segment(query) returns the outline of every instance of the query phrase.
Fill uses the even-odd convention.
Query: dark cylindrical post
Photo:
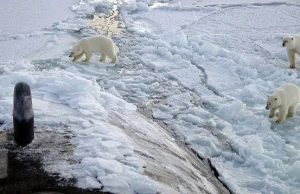
[[[14,136],[14,141],[18,144],[22,146],[24,146],[30,143],[31,143],[34,138],[34,116],[32,104],[32,99],[31,92],[30,88],[28,84],[23,82],[20,82],[15,85],[14,92],[14,101],[13,114]]]

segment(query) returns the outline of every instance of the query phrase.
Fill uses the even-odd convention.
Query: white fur
[[[85,60],[82,61],[87,62],[91,59],[93,53],[97,52],[101,54],[100,62],[101,61],[105,61],[107,55],[112,61],[110,62],[112,63],[116,63],[117,58],[116,54],[118,51],[118,49],[112,39],[108,37],[104,36],[93,36],[95,37],[84,38],[78,41],[73,47],[70,53],[69,57],[74,57],[72,61],[76,61],[84,55],[87,56]]]
[[[268,97],[266,109],[269,110],[270,108],[269,118],[271,118],[275,116],[275,112],[278,108],[279,109],[279,113],[278,120],[276,120],[276,124],[284,121],[287,115],[291,117],[295,114],[298,104],[300,100],[300,92],[299,87],[295,85],[290,83],[287,83],[277,89],[276,90],[272,95]]]
[[[290,63],[290,68],[294,68],[296,67],[295,62],[295,54],[298,53],[296,54],[300,55],[300,35],[294,34],[296,35],[291,35],[283,37],[283,41],[282,45],[286,47],[287,51],[287,53]]]

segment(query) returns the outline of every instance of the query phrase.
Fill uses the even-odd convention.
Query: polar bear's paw
[[[293,112],[289,112],[287,116],[292,117],[294,116],[294,113]]]
[[[296,68],[295,64],[290,65],[289,67],[293,69]]]
[[[284,120],[285,119],[281,119],[279,118],[274,122],[278,123],[282,123]]]
[[[271,114],[270,112],[269,117],[269,118],[273,118],[275,115],[275,113]],[[277,114],[277,113],[276,112],[276,114]]]

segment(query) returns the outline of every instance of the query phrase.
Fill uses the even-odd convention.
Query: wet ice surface
[[[1,120],[6,121],[4,125],[11,128],[12,87],[20,80],[25,81],[32,87],[34,111],[38,125],[50,125],[62,123],[71,128],[74,135],[70,141],[74,147],[71,160],[59,160],[48,163],[45,155],[44,166],[47,172],[58,173],[65,178],[75,178],[80,188],[101,188],[116,193],[149,192],[165,191],[167,193],[194,193],[198,189],[205,193],[223,193],[206,170],[196,169],[203,164],[177,144],[175,138],[185,144],[217,169],[221,179],[233,193],[299,193],[299,114],[279,125],[267,118],[268,113],[264,109],[267,95],[287,81],[299,85],[298,70],[289,70],[285,50],[281,46],[281,37],[286,34],[299,32],[299,8],[296,1],[282,2],[248,0],[222,1],[160,1],[160,5],[147,1],[129,1],[120,5],[120,12],[125,22],[128,33],[112,36],[120,49],[117,65],[98,62],[95,55],[90,63],[71,63],[67,56],[70,48],[79,38],[97,34],[89,29],[84,18],[93,16],[96,10],[106,13],[115,5],[110,0],[73,2],[72,9],[78,14],[76,18],[70,15],[41,30],[0,36],[0,48],[7,48],[1,50],[0,83],[2,90],[0,97],[0,108]],[[135,106],[143,110],[150,111],[155,121],[159,120],[172,130],[173,137],[153,122],[138,114]]]
[[[126,32],[125,27],[125,25],[120,18],[119,12],[118,9],[118,4],[114,4],[112,7],[112,9],[107,12],[107,10],[100,10],[96,10],[96,12],[93,16],[93,17],[88,23],[89,26],[96,29],[97,32],[104,35],[111,37],[113,36],[111,35],[117,35],[122,34]]]

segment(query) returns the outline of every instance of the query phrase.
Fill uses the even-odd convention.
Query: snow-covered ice
[[[273,119],[268,119],[268,113],[265,109],[266,97],[284,83],[288,82],[300,85],[299,69],[289,69],[285,50],[281,45],[281,39],[283,35],[300,32],[299,7],[297,0],[282,1],[262,0],[221,0],[204,1],[190,0],[178,1],[132,0],[120,1],[98,0],[70,0],[62,2],[55,0],[47,8],[43,1],[32,1],[32,5],[15,1],[10,4],[3,4],[0,9],[6,12],[0,21],[5,27],[0,29],[0,50],[1,54],[0,73],[0,114],[6,128],[11,128],[13,86],[19,81],[25,81],[31,86],[36,124],[43,130],[51,130],[51,127],[41,127],[46,125],[53,126],[60,124],[66,125],[73,135],[71,142],[74,146],[71,163],[58,157],[56,162],[47,162],[48,156],[44,157],[44,167],[48,172],[57,173],[66,178],[75,178],[78,182],[78,186],[84,188],[103,188],[114,193],[154,193],[158,192],[171,193],[222,193],[218,184],[207,170],[202,171],[197,168],[203,163],[191,155],[184,145],[198,154],[204,161],[208,161],[219,172],[219,177],[232,193],[258,193],[295,194],[300,192],[300,142],[299,123],[300,113],[280,124],[275,124]],[[118,2],[121,15],[126,25],[127,33],[113,36],[120,50],[118,62],[115,66],[97,61],[95,55],[90,64],[78,62],[72,63],[68,57],[69,50],[79,37],[89,36],[97,33],[88,28],[85,17],[91,17],[95,11],[108,11],[116,2]],[[151,111],[153,118],[172,130],[173,136],[154,122],[139,114],[136,107]],[[32,147],[45,138],[38,134]],[[11,16],[17,23],[10,23]],[[38,11],[33,10],[33,4]],[[193,172],[193,179],[189,172]]]
[[[220,174],[221,178],[233,193],[299,193],[300,185],[297,178],[291,172],[291,168],[297,172],[297,164],[299,160],[299,144],[295,135],[299,130],[299,115],[289,119],[284,124],[276,125],[273,120],[269,120],[265,108],[266,96],[270,94],[278,87],[287,82],[299,84],[298,70],[289,70],[285,50],[281,45],[281,37],[286,34],[299,32],[299,15],[297,1],[208,1],[204,2],[191,0],[153,6],[150,2],[148,11],[133,11],[128,8],[128,4],[122,8],[122,14],[129,32],[133,34],[126,40],[119,40],[125,46],[120,50],[125,53],[119,63],[123,68],[130,69],[120,77],[109,78],[103,83],[99,83],[106,87],[115,87],[120,94],[140,106],[146,106],[153,111],[153,117],[161,120],[172,128],[177,136],[199,154],[202,158],[209,158]],[[124,88],[116,86],[119,80],[131,87]],[[149,85],[147,91],[142,83],[145,82]],[[158,87],[152,88],[151,84],[158,83]]]
[[[113,1],[85,1],[71,0],[62,3],[55,1],[48,4],[43,1],[26,3],[22,2],[12,2],[12,4],[4,4],[1,8],[6,12],[1,19],[1,23],[5,27],[0,34],[1,59],[0,68],[0,83],[1,87],[0,102],[0,112],[1,130],[12,130],[12,115],[13,89],[16,83],[23,81],[29,84],[32,91],[36,130],[35,139],[28,147],[20,148],[20,158],[37,154],[41,155],[44,169],[49,173],[59,174],[64,178],[71,178],[77,180],[77,186],[86,189],[100,189],[114,193],[195,193],[200,190],[206,193],[222,193],[227,192],[220,182],[212,175],[209,168],[200,161],[190,151],[180,147],[174,138],[158,125],[137,112],[136,105],[126,102],[116,87],[105,88],[100,85],[104,77],[121,74],[112,64],[93,61],[89,64],[79,63],[72,63],[68,56],[69,50],[79,37],[95,35],[95,31],[89,29],[85,17],[93,14],[95,10],[106,10],[112,7]],[[137,8],[146,11],[148,5],[144,3],[137,3]],[[150,83],[153,89],[159,86],[158,83]],[[145,81],[143,90],[147,91],[147,85]],[[118,86],[128,87],[119,82]],[[17,12],[21,15],[10,15]],[[50,17],[54,12],[56,17]],[[9,21],[12,17],[14,22]]]

